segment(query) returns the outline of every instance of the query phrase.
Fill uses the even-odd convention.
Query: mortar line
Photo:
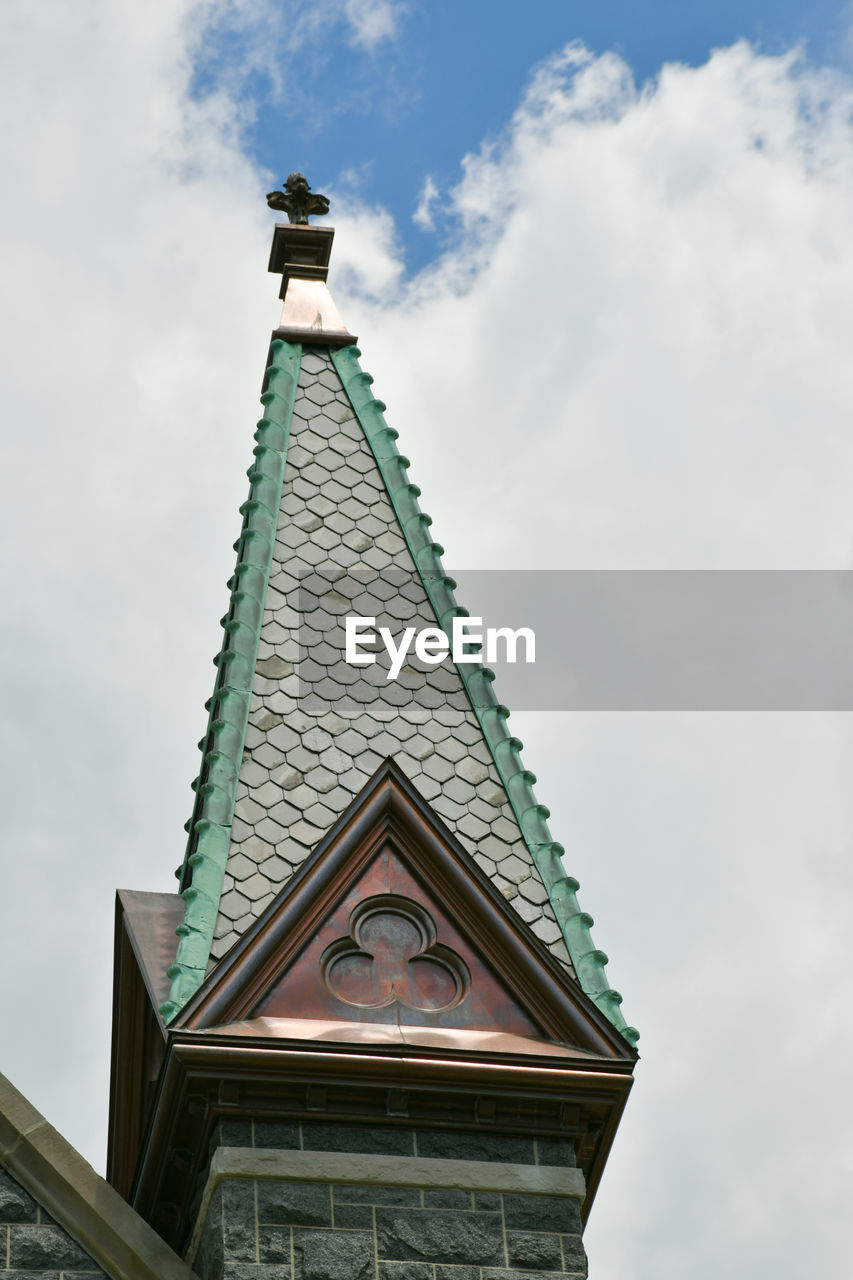
[[[256,1263],[260,1263],[259,1250],[259,1221],[258,1198],[258,1184],[257,1180],[253,1180],[254,1223],[255,1231],[255,1241]]]
[[[508,1252],[505,1215],[504,1198],[502,1193],[500,1197],[503,1243],[506,1268],[509,1269]]]
[[[373,1232],[375,1256],[375,1270],[376,1280],[379,1280],[379,1262],[378,1239],[378,1234],[376,1220],[376,1206],[371,1206],[373,1225]]]

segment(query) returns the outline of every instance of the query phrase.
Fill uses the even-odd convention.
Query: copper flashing
[[[176,929],[184,921],[185,905],[179,893],[160,893],[125,890],[118,890],[117,894],[129,938],[152,1004],[157,1009],[169,995],[169,979],[166,972],[174,958]]]
[[[631,1063],[591,1059],[582,1065],[512,1053],[476,1054],[437,1049],[262,1039],[211,1032],[170,1032],[170,1051],[161,1076],[158,1097],[129,1198],[134,1206],[176,1250],[183,1250],[191,1230],[190,1203],[194,1186],[203,1170],[212,1129],[218,1118],[321,1120],[356,1126],[397,1125],[467,1131],[487,1123],[490,1131],[572,1140],[588,1187],[582,1213],[587,1217],[631,1086]],[[405,1108],[391,1108],[391,1099],[405,1098]]]
[[[273,337],[292,343],[309,343],[338,347],[355,344],[356,337],[348,332],[326,284],[334,231],[333,227],[278,223],[275,227],[268,269],[272,273],[283,275],[279,297],[284,302],[280,326],[273,332]]]
[[[226,1037],[239,1036],[261,1040],[274,1039],[298,1042],[316,1042],[409,1049],[424,1049],[466,1054],[473,1054],[551,1057],[582,1064],[596,1057],[587,1050],[536,1038],[495,1031],[404,1025],[400,1023],[368,1023],[302,1018],[258,1017],[244,1021],[227,1024],[216,1029],[218,1034]]]
[[[300,343],[309,343],[315,346],[326,346],[336,348],[340,348],[353,345],[357,342],[357,336],[352,334],[345,330],[336,331],[312,330],[309,335],[305,329],[292,326],[280,326],[271,333],[271,340],[281,340],[291,344]]]
[[[183,918],[184,904],[181,895],[118,891],[116,897],[114,954],[112,1046],[107,1171],[108,1182],[124,1195],[129,1187],[141,1139],[153,1099],[154,1086],[166,1049],[166,1031],[158,1007],[169,987],[165,966],[174,950],[174,933]]]

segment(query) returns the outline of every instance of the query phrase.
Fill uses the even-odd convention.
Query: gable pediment
[[[435,1032],[499,1033],[518,1040],[569,1045],[584,1053],[624,1058],[623,1039],[511,909],[399,769],[390,759],[382,766],[292,880],[215,969],[173,1025],[195,1031],[265,1023],[265,1034],[278,1022],[310,1021],[350,1025],[357,1041],[368,1026],[430,1029]]]
[[[547,1032],[528,1012],[439,899],[390,835],[329,912],[310,940],[253,1007],[248,1016],[336,1019],[354,1022],[480,1030],[501,1030],[516,1035],[547,1036]]]

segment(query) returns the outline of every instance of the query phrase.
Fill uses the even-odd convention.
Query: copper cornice
[[[465,1130],[475,1128],[573,1139],[588,1187],[583,1213],[587,1216],[632,1082],[630,1060],[603,1060],[555,1066],[553,1058],[535,1058],[514,1054],[477,1054],[407,1047],[390,1053],[384,1045],[372,1051],[366,1046],[222,1036],[218,1031],[170,1031],[169,1046],[130,1198],[135,1208],[178,1250],[192,1228],[188,1215],[192,1191],[203,1168],[212,1128],[217,1119],[246,1117]]]

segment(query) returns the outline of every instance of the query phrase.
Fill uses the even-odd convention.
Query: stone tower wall
[[[211,1162],[199,1189],[198,1222],[188,1256],[201,1280],[531,1280],[535,1277],[578,1280],[588,1274],[579,1218],[583,1187],[571,1143],[509,1135],[311,1122],[287,1124],[239,1122],[219,1126],[212,1145]]]

